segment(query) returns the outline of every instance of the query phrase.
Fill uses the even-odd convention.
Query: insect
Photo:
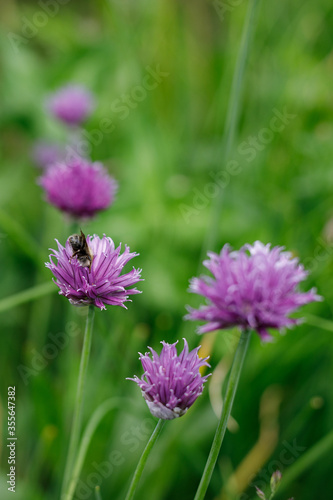
[[[89,267],[89,271],[90,273],[93,257],[93,256],[88,246],[85,235],[80,229],[80,234],[75,234],[71,235],[68,239],[70,245],[73,251],[72,258],[77,257],[78,261],[82,267]]]

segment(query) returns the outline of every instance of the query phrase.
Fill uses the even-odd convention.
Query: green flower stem
[[[139,482],[150,452],[158,437],[164,425],[165,421],[160,418],[145,448],[141,456],[134,474],[130,487],[125,500],[132,500],[137,486]]]
[[[232,408],[245,356],[251,335],[251,331],[247,330],[244,330],[241,335],[236,351],[231,369],[227,387],[221,416],[213,441],[208,459],[196,494],[194,500],[203,500],[207,490],[219,453],[225,433],[227,425]]]
[[[54,283],[49,281],[49,282],[38,285],[18,293],[0,300],[0,313],[10,309],[20,305],[34,300],[55,292],[59,290]]]
[[[69,224],[68,230],[68,234],[66,238],[68,238],[70,235],[75,234],[80,232],[79,222],[76,220],[71,220]]]
[[[74,461],[77,454],[77,451],[80,434],[84,389],[90,352],[92,336],[95,311],[95,305],[89,305],[89,308],[87,318],[83,345],[82,350],[80,366],[74,414],[69,445],[69,449],[65,469],[61,496],[61,500],[70,500],[68,488],[69,488],[69,480],[72,474]]]
[[[221,155],[221,164],[224,166],[230,158],[230,154],[234,144],[236,132],[238,127],[242,98],[242,91],[247,60],[250,48],[254,30],[256,12],[259,0],[250,0],[247,13],[237,60],[232,82],[230,97],[228,104]],[[221,214],[221,208],[224,197],[223,189],[221,189],[214,201],[211,220],[202,250],[202,255],[201,262],[209,249],[213,250],[215,245],[217,236],[219,233],[216,229],[219,225]]]
[[[68,500],[73,498],[79,477],[86,455],[87,451],[93,435],[97,427],[104,416],[111,410],[124,404],[124,398],[111,398],[106,401],[99,406],[95,411],[90,420],[84,432],[76,459],[75,463],[69,484],[67,496],[65,498]]]
[[[333,331],[333,321],[313,315],[307,314],[306,317],[306,321],[309,325],[313,326],[329,331]]]
[[[100,488],[101,487],[97,486],[95,488],[95,494],[96,500],[102,500],[102,498],[100,492]]]
[[[298,477],[311,467],[316,464],[317,467],[320,467],[319,459],[320,461],[324,456],[330,452],[332,456],[333,444],[333,431],[331,431],[297,459],[294,464],[289,467],[283,474],[281,484],[279,485],[278,496],[280,496],[280,493],[284,491],[289,484],[290,484]]]
[[[40,246],[31,236],[24,226],[19,223],[16,219],[12,217],[1,209],[0,210],[0,229],[6,233],[1,236],[6,238],[8,236],[10,241],[20,248],[21,252],[31,259],[31,261],[35,264],[37,268],[45,270],[44,262],[45,260],[45,255]]]

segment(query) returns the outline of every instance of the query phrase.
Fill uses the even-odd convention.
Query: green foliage
[[[218,226],[214,229],[217,251],[226,241],[236,248],[258,239],[291,249],[312,272],[306,286],[316,286],[326,301],[304,308],[303,315],[312,314],[330,319],[333,301],[332,270],[332,215],[333,112],[331,94],[331,37],[333,14],[331,2],[262,2],[245,78],[240,125],[230,159],[238,164],[238,174],[221,164],[224,123],[247,2],[231,2],[162,0],[158,2],[111,0],[57,4],[58,12],[39,28],[36,13],[44,10],[34,2],[9,0],[2,8],[0,39],[2,70],[0,225],[1,299],[52,280],[49,271],[42,266],[57,238],[63,243],[71,232],[70,224],[53,208],[46,205],[36,180],[39,174],[31,159],[31,147],[40,138],[66,141],[66,132],[43,110],[46,95],[67,81],[85,84],[97,95],[98,108],[86,126],[90,134],[92,159],[102,161],[120,183],[115,206],[83,225],[85,233],[106,234],[141,254],[134,264],[143,269],[142,295],[135,296],[127,311],[115,307],[96,314],[84,415],[85,425],[96,407],[109,398],[126,396],[133,402],[107,414],[98,427],[90,445],[79,483],[83,491],[87,482],[106,460],[112,466],[99,486],[102,499],[123,500],[137,462],[155,424],[136,386],[124,378],[141,373],[137,353],[150,345],[157,350],[161,340],[173,342],[185,335],[192,346],[206,341],[194,334],[195,325],[182,322],[186,304],[196,305],[196,298],[187,293],[188,280],[200,271],[201,250],[212,219],[212,205],[217,192],[223,196]],[[5,438],[7,386],[17,386],[17,500],[58,499],[63,474],[85,319],[84,310],[70,307],[65,298],[54,293],[1,312],[0,363],[0,390],[4,416],[3,433]],[[285,444],[295,442],[307,452],[331,430],[333,413],[332,369],[332,333],[309,321],[264,347],[257,336],[252,338],[232,414],[238,425],[237,433],[227,433],[206,500],[238,498],[225,490],[229,477],[256,443],[260,426],[259,409],[265,389],[277,386],[283,395],[277,415],[278,441],[256,475],[249,476],[242,500],[255,498],[254,483],[264,490],[274,469],[287,470],[293,463],[280,463]],[[185,417],[168,423],[151,455],[137,494],[138,500],[192,500],[199,482],[217,423],[207,390]],[[333,486],[328,453],[293,480],[281,494],[281,498],[326,500]],[[235,347],[219,332],[210,359],[213,371],[222,358],[227,365]],[[68,344],[52,357],[46,347],[73,325],[76,329]],[[7,490],[7,449],[3,445],[0,481],[0,499],[11,498]],[[139,92],[151,71],[161,72],[154,89]],[[102,131],[102,140],[95,140],[106,119],[113,123],[113,131]],[[86,494],[75,498],[95,499],[93,486]],[[25,379],[17,368],[24,365],[30,370]],[[216,174],[222,183],[211,187]],[[221,4],[230,6],[223,14]]]

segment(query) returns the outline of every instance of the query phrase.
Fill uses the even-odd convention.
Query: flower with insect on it
[[[199,358],[198,353],[200,346],[189,352],[187,341],[184,339],[184,349],[178,356],[176,346],[177,342],[171,344],[161,341],[163,347],[160,356],[153,349],[149,347],[150,353],[143,354],[139,353],[144,372],[140,380],[137,376],[128,379],[137,383],[147,404],[152,415],[161,419],[170,420],[184,415],[202,392],[204,383],[210,375],[202,376],[199,369],[203,366],[210,366],[207,362],[207,358]]]
[[[87,265],[81,265],[86,261],[78,259],[78,255],[74,250],[68,238],[64,248],[57,240],[58,250],[52,250],[50,261],[45,264],[52,272],[55,278],[54,282],[60,289],[59,294],[63,295],[68,298],[71,304],[78,306],[91,304],[101,309],[106,309],[106,305],[117,305],[125,307],[124,302],[128,301],[130,295],[142,293],[135,288],[129,288],[141,280],[141,269],[133,269],[127,273],[123,273],[123,267],[138,253],[131,253],[129,247],[125,245],[125,251],[121,254],[121,244],[116,248],[111,238],[104,236],[100,239],[97,235],[86,236],[80,231],[84,238],[82,253],[89,251],[91,259]]]
[[[297,259],[292,257],[291,253],[284,251],[282,247],[270,248],[270,244],[265,245],[257,240],[253,245],[247,244],[238,251],[232,251],[228,245],[224,246],[219,255],[212,252],[208,253],[209,260],[204,261],[205,267],[212,273],[213,277],[207,277],[193,278],[190,283],[190,292],[204,296],[208,302],[197,310],[189,307],[186,319],[206,321],[206,324],[198,329],[198,333],[205,333],[210,331],[238,326],[242,329],[255,329],[264,342],[270,340],[269,328],[281,330],[286,327],[290,327],[300,321],[287,317],[290,313],[294,312],[301,306],[310,302],[322,300],[316,293],[315,289],[302,293],[298,288],[299,283],[307,277],[307,273]]]

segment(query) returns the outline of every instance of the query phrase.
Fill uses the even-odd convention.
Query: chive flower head
[[[127,273],[123,273],[124,266],[133,258],[139,254],[131,252],[129,247],[125,245],[125,251],[121,254],[121,244],[116,249],[112,239],[104,235],[101,239],[96,235],[86,237],[83,235],[85,243],[82,247],[81,252],[74,252],[69,238],[63,247],[56,239],[58,250],[52,250],[50,261],[46,263],[46,267],[50,269],[54,276],[53,280],[59,288],[59,294],[68,298],[71,304],[78,306],[94,305],[100,309],[106,309],[106,305],[116,305],[125,307],[124,302],[128,301],[130,295],[142,293],[135,288],[129,288],[141,280],[141,269],[133,269]],[[84,256],[87,257],[88,266],[85,262]],[[78,237],[80,235],[72,235]]]
[[[104,166],[100,163],[96,162],[92,163],[82,158],[78,157],[66,162],[61,162],[51,165],[38,180],[45,192],[46,200],[60,210],[72,217],[81,219],[93,217],[98,212],[107,208],[113,203],[117,189],[117,183],[108,173]]]
[[[247,244],[238,251],[232,251],[228,245],[224,246],[219,254],[208,252],[209,259],[204,262],[204,266],[211,272],[212,276],[203,276],[199,278],[191,278],[189,291],[207,298],[207,304],[203,305],[198,309],[188,308],[186,319],[204,321],[206,324],[198,328],[198,334],[237,326],[243,329],[254,329],[265,342],[272,338],[266,329],[270,328],[281,330],[286,327],[290,327],[300,321],[287,316],[303,305],[315,301],[321,300],[314,289],[307,292],[301,292],[297,286],[307,277],[307,273],[297,259],[292,257],[291,253],[284,251],[283,247],[275,247],[256,241],[253,245]]]
[[[69,126],[78,126],[82,124],[92,112],[95,106],[93,96],[84,86],[76,85],[67,85],[60,88],[48,97],[46,104],[47,108],[52,115],[59,120]]]
[[[210,375],[201,376],[200,371],[201,366],[210,366],[207,362],[207,358],[199,358],[198,353],[200,346],[189,352],[187,341],[184,339],[184,348],[180,354],[177,354],[176,343],[171,344],[161,341],[163,347],[159,356],[153,349],[149,347],[150,353],[140,354],[140,358],[144,371],[140,380],[137,376],[128,379],[137,383],[152,415],[158,418],[169,420],[179,417],[185,414],[202,392],[204,383]]]

